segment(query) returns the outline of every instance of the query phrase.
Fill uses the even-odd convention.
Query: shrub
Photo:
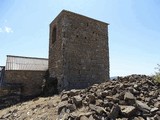
[[[156,81],[160,83],[160,65],[158,63],[156,68],[154,68],[158,71],[156,73],[155,71],[155,76],[154,77]]]

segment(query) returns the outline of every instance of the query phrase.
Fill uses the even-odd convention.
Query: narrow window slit
[[[56,27],[54,27],[52,33],[52,45],[56,40],[56,38],[57,34],[56,36],[57,32]]]

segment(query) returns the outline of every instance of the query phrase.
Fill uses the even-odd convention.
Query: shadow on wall
[[[51,96],[55,94],[58,94],[58,87],[57,89],[58,85],[57,87],[58,83],[58,82],[57,78],[50,77],[49,72],[49,70],[47,70],[43,80],[42,89],[42,96],[47,97],[47,96]]]
[[[21,93],[22,88],[23,90],[23,86],[20,84],[14,84],[8,83],[2,85],[4,86],[0,86],[0,110],[11,106],[19,103],[35,99],[37,99],[37,97],[46,97],[51,96],[57,94],[58,94],[57,83],[58,83],[57,78],[55,78],[49,77],[49,71],[47,70],[44,77],[42,87],[41,85],[42,91],[41,89],[41,94],[32,96],[23,96]]]

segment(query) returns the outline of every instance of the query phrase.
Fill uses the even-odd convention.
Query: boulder
[[[91,104],[89,104],[89,108],[93,111],[94,111],[99,114],[105,113],[106,115],[107,113],[107,111],[102,107]]]
[[[120,107],[118,105],[114,105],[111,110],[108,116],[109,118],[115,120],[120,114]]]
[[[80,119],[81,120],[89,120],[89,118],[85,116],[81,116]]]
[[[150,113],[151,108],[146,104],[138,100],[136,100],[136,105],[138,109],[144,112],[149,113]]]
[[[81,107],[82,105],[82,97],[79,95],[73,97],[73,102],[76,106],[77,107]]]
[[[135,115],[136,113],[136,108],[133,106],[120,106],[122,114],[126,117],[130,117],[129,118]]]
[[[133,94],[129,92],[125,92],[124,99],[124,100],[128,101],[126,100],[135,100],[135,98]]]
[[[57,107],[58,109],[58,113],[59,115],[61,111],[64,107],[65,109],[68,104],[68,101],[62,101],[64,102],[60,102]]]
[[[68,100],[68,95],[67,94],[63,94],[61,97],[61,101],[65,101]]]

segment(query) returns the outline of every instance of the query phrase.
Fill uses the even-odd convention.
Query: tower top
[[[51,23],[52,24],[55,20],[60,18],[66,15],[68,16],[72,15],[70,16],[77,16],[85,18],[91,20],[98,22],[102,24],[104,24],[108,25],[110,24],[99,20],[94,19],[80,14],[76,13],[66,10],[62,10],[58,15]]]

